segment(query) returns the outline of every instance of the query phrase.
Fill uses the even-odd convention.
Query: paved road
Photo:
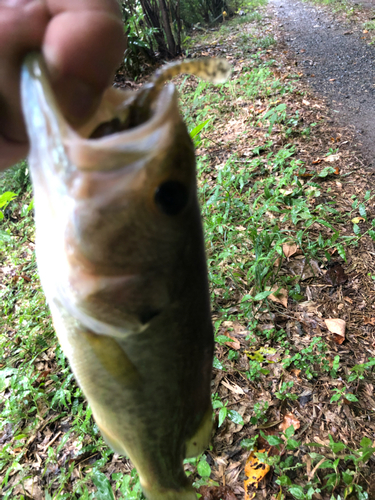
[[[326,97],[334,117],[343,124],[353,124],[357,133],[358,140],[363,143],[363,151],[371,163],[375,165],[375,46],[369,45],[362,38],[362,26],[353,23],[350,27],[342,25],[318,7],[294,0],[271,0],[276,10],[280,23],[285,31],[285,42],[295,54],[299,65],[303,70],[311,86],[317,93]]]

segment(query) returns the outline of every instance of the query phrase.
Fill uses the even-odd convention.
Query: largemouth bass
[[[163,85],[166,79],[180,72],[193,72],[212,81],[225,81],[229,72],[227,61],[210,59],[172,65],[156,73],[152,82],[136,92],[107,89],[95,115],[83,126],[75,130],[65,120],[55,99],[41,55],[31,54],[25,61],[22,71],[22,103],[31,145],[29,163],[34,190],[37,258],[40,277],[51,311],[56,333],[77,380],[89,402],[95,419],[105,440],[116,452],[127,455],[137,468],[144,493],[149,500],[195,500],[196,496],[183,470],[183,459],[201,453],[209,443],[212,421],[210,389],[213,341],[203,235],[197,196],[194,149],[179,112],[175,87],[171,84]]]

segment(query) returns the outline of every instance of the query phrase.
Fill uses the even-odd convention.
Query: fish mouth
[[[110,88],[106,90],[94,115],[82,126],[75,128],[67,122],[60,109],[48,78],[48,72],[41,54],[32,53],[26,56],[22,71],[22,97],[25,117],[29,130],[35,129],[35,133],[42,134],[48,143],[43,146],[55,150],[56,163],[64,165],[66,170],[71,170],[73,164],[80,171],[102,172],[124,167],[123,159],[125,154],[129,164],[145,159],[159,150],[162,143],[165,149],[171,143],[168,139],[176,122],[179,118],[176,108],[177,97],[174,85],[168,84],[161,88],[148,83],[138,92]],[[70,161],[67,166],[66,156]],[[32,147],[35,141],[31,141]]]
[[[168,197],[171,186],[183,186],[187,193],[183,200],[183,208],[188,208],[195,199],[195,164],[193,147],[178,110],[177,95],[174,85],[168,84],[162,88],[150,83],[136,93],[112,88],[107,89],[95,114],[82,126],[75,129],[63,116],[49,82],[48,73],[41,54],[27,55],[22,71],[22,98],[25,118],[30,137],[30,166],[35,195],[35,213],[37,232],[37,253],[39,270],[47,297],[60,303],[76,318],[93,332],[115,336],[114,329],[124,325],[119,334],[145,331],[150,312],[160,311],[171,301],[164,270],[169,263],[170,257],[165,249],[173,240],[173,234],[179,232],[178,219],[159,212],[156,202],[161,196]],[[121,312],[122,305],[132,296],[139,297],[144,289],[144,298],[125,312]],[[109,314],[100,313],[96,304],[105,302]],[[144,228],[137,240],[131,237],[143,224]],[[116,291],[120,289],[124,293],[120,296]],[[156,283],[151,288],[147,282]]]

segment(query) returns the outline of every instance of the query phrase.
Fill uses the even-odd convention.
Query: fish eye
[[[180,182],[176,181],[167,181],[162,184],[156,189],[155,194],[155,202],[158,207],[161,211],[167,215],[177,215],[184,209],[188,202],[188,196],[189,198],[188,190],[186,186]]]

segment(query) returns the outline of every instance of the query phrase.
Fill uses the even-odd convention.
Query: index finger
[[[42,48],[56,93],[65,114],[72,122],[82,122],[93,112],[104,89],[111,84],[114,73],[121,60],[125,47],[125,39],[120,9],[116,0],[46,0],[46,4],[50,14],[51,18],[46,30]]]

